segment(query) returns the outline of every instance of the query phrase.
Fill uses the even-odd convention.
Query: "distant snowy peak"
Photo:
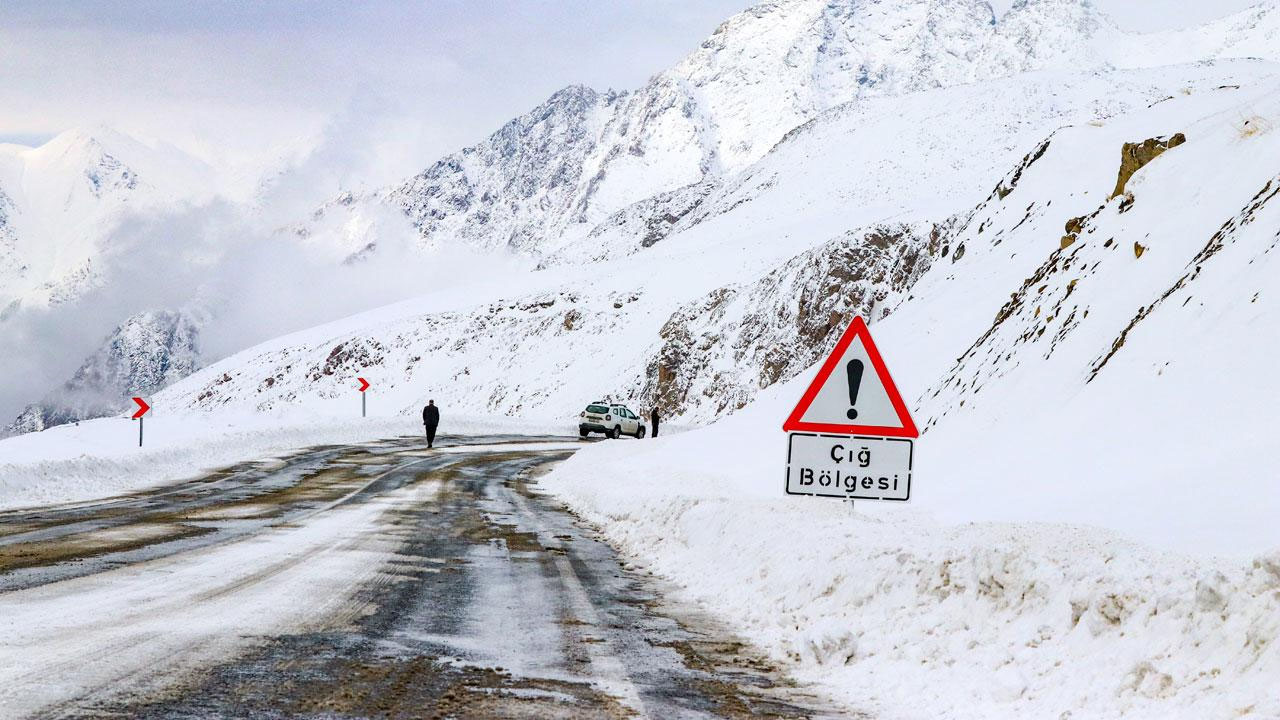
[[[72,130],[60,134],[39,147],[29,149],[12,146],[5,148],[7,165],[13,168],[8,177],[0,176],[0,181],[19,202],[41,215],[70,213],[75,214],[88,210],[103,200],[124,201],[145,185],[143,174],[133,166],[132,159],[137,153],[138,143],[105,129],[100,129],[92,133],[85,130]]]
[[[158,142],[147,143],[100,125],[93,128],[75,128],[59,134],[40,146],[32,148],[10,145],[0,148],[0,180],[20,202],[47,211],[74,211],[85,203],[84,194],[91,201],[109,199],[123,200],[130,196],[148,200],[165,201],[205,197],[213,193],[214,170],[205,162],[173,146]]]
[[[39,403],[27,407],[7,430],[16,433],[38,431],[52,426],[113,414],[125,406],[132,395],[149,395],[190,374],[199,368],[198,353],[199,322],[189,314],[169,311],[149,311],[132,316],[114,330],[66,383]]]
[[[512,120],[484,141],[444,158],[401,185],[386,192],[385,197],[404,211],[427,239],[443,234],[461,237],[483,246],[525,247],[549,231],[542,224],[544,207],[560,210],[560,222],[581,200],[580,194],[590,185],[586,163],[597,148],[603,115],[617,98],[612,94],[602,94],[582,86],[571,86],[558,92],[530,112]]]
[[[109,237],[126,213],[146,211],[213,195],[212,169],[202,161],[169,145],[151,145],[102,127],[67,130],[38,147],[0,145],[0,312],[19,301],[29,305],[48,305],[77,297],[96,282],[95,262],[112,249]]]

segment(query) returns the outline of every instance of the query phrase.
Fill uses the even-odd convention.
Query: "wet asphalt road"
[[[572,441],[562,438],[443,438],[437,451],[427,451],[415,437],[362,446],[314,448],[283,459],[245,464],[155,491],[94,503],[0,514],[0,615],[10,606],[15,640],[0,639],[0,713],[7,717],[279,718],[284,717],[527,718],[843,717],[815,694],[787,682],[778,671],[695,610],[671,605],[656,582],[624,566],[611,549],[555,502],[535,491],[538,475],[573,451]],[[167,577],[175,589],[167,599],[148,573]]]

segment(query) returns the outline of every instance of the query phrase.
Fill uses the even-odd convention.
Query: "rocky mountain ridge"
[[[635,91],[600,93],[582,86],[569,86],[478,144],[445,157],[403,184],[321,208],[324,224],[303,224],[306,233],[343,236],[345,225],[364,203],[390,204],[407,215],[428,247],[443,242],[540,255],[589,254],[603,228],[620,225],[618,213],[630,211],[646,229],[646,237],[661,236],[668,217],[682,217],[666,207],[674,198],[684,207],[704,189],[758,161],[788,132],[825,111],[861,99],[900,95],[1048,69],[1083,70],[1150,66],[1241,56],[1280,57],[1280,10],[1272,3],[1187,31],[1144,34],[1123,32],[1087,0],[1024,0],[998,18],[984,0],[912,0],[895,4],[856,0],[778,0],[759,4],[727,20],[694,52]]]

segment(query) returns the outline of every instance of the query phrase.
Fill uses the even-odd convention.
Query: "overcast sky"
[[[205,153],[253,154],[280,143],[307,142],[329,121],[350,129],[366,120],[368,140],[397,138],[384,155],[406,156],[397,177],[420,169],[438,156],[480,138],[567,84],[581,83],[600,88],[631,88],[687,53],[728,16],[751,4],[746,0],[679,0],[538,2],[438,0],[426,3],[325,1],[305,3],[269,2],[3,2],[0,14],[0,139],[38,141],[67,127],[102,124],[203,149]]]
[[[168,140],[216,160],[259,158],[269,148],[307,148],[327,127],[330,141],[365,149],[352,177],[339,180],[351,187],[388,182],[420,169],[438,156],[476,140],[565,85],[578,82],[598,88],[633,88],[692,49],[726,17],[751,4],[750,0],[563,0],[542,2],[502,0],[434,0],[422,3],[325,0],[310,3],[207,1],[74,2],[6,0],[0,6],[0,140],[36,143],[68,127],[104,124],[137,135]],[[1247,6],[1251,0],[1095,0],[1123,26],[1157,29],[1195,23]],[[1003,13],[1014,0],[995,0],[995,11]]]

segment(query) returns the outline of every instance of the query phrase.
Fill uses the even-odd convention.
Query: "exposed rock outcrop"
[[[1159,137],[1147,139],[1140,143],[1125,143],[1122,148],[1120,165],[1117,182],[1114,190],[1108,199],[1112,199],[1125,193],[1126,184],[1137,171],[1168,150],[1183,144],[1186,140],[1185,135],[1180,132],[1168,137]]]

